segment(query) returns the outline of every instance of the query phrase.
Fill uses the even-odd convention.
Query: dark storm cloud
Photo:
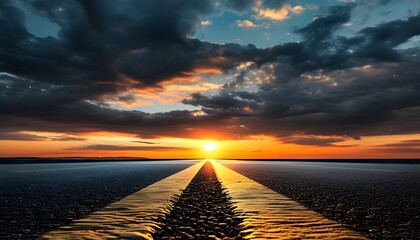
[[[250,107],[254,105],[252,101],[246,101],[246,99],[241,98],[237,98],[233,95],[228,93],[224,94],[223,93],[219,95],[211,97],[204,96],[198,93],[192,95],[190,99],[183,100],[183,104],[190,104],[196,106],[202,106],[205,112],[211,115],[219,115],[224,113],[230,115],[234,114],[238,116],[243,115],[248,115],[244,109],[246,107]]]
[[[47,140],[47,138],[32,134],[28,134],[12,132],[0,132],[0,140],[4,140],[19,141],[34,141]]]
[[[71,148],[67,150],[91,150],[110,151],[169,151],[190,150],[196,150],[193,148],[180,147],[166,146],[132,146],[106,145],[87,145],[89,146],[84,146],[76,148]]]
[[[399,147],[393,148],[395,147],[390,147],[386,148],[374,148],[367,150],[371,152],[382,153],[408,153],[419,154],[420,152],[420,148],[413,148],[405,147],[407,148],[402,147],[398,148]]]
[[[420,147],[420,140],[404,140],[397,143],[385,144],[379,145],[376,147]]]
[[[12,3],[8,1],[0,1],[0,28],[2,31],[2,35],[0,38],[0,44],[6,47],[10,47],[14,45],[17,39],[22,39],[26,38],[30,35],[27,31],[25,27],[23,22],[25,17],[23,12],[14,7]]]
[[[329,137],[327,138],[323,137],[305,136],[301,136],[299,137],[287,137],[282,139],[283,144],[284,143],[292,143],[302,145],[323,146],[333,146],[337,147],[338,146],[333,144],[335,143],[341,142],[345,140],[346,140],[346,138],[338,137]],[[348,145],[342,145],[344,146],[339,146],[342,147],[348,147]]]
[[[360,44],[360,48],[356,51],[355,56],[362,58],[372,58],[385,61],[397,61],[402,56],[393,48],[405,42],[409,39],[420,34],[420,15],[412,16],[405,20],[398,20],[382,24],[376,27],[369,27],[364,29],[360,32],[361,36],[348,41],[349,47]]]
[[[304,41],[297,43],[288,43],[276,46],[267,50],[265,54],[255,60],[260,65],[270,62],[281,62],[283,67],[277,75],[288,74],[294,76],[298,76],[304,72],[320,69],[327,70],[346,69],[352,67],[370,63],[392,61],[400,61],[401,55],[395,47],[420,34],[420,15],[414,16],[407,19],[394,21],[386,23],[373,27],[364,28],[356,36],[352,37],[335,36],[335,32],[345,23],[351,20],[351,11],[355,5],[338,6],[331,7],[328,15],[318,17],[313,22],[295,32],[303,35]]]
[[[60,26],[59,38],[39,38],[28,33],[25,28],[23,11],[13,6],[12,1],[2,1],[2,42],[0,50],[1,65],[0,70],[36,81],[70,86],[94,99],[105,93],[110,93],[130,87],[142,87],[157,84],[162,81],[177,77],[188,77],[187,73],[192,71],[197,67],[218,67],[225,71],[231,68],[243,57],[246,50],[237,44],[215,45],[190,38],[201,17],[217,11],[216,3],[212,1],[131,1],[56,1],[34,0],[20,3],[38,13],[43,15]],[[215,64],[209,60],[213,57],[226,57],[226,61]]]
[[[186,129],[209,122],[217,123],[213,117],[193,117],[190,111],[175,111],[166,113],[150,114],[138,111],[123,111],[112,109],[101,101],[104,95],[112,94],[132,88],[140,88],[158,84],[162,81],[177,77],[190,77],[188,73],[199,67],[219,68],[225,72],[250,59],[260,51],[254,45],[242,46],[235,44],[213,44],[190,38],[201,17],[217,11],[215,1],[120,1],[57,1],[35,0],[24,2],[2,1],[0,24],[2,31],[0,50],[0,71],[10,75],[0,75],[0,108],[2,128],[11,128],[17,131],[25,129],[65,132],[86,132],[100,130],[134,133],[143,136],[188,136]],[[24,23],[25,13],[16,6],[26,6],[31,10],[46,17],[60,26],[59,38],[40,38],[27,32]],[[129,102],[134,99],[131,95],[122,96],[119,100]]]
[[[156,143],[148,141],[133,141],[131,142],[137,143],[148,144],[153,145],[151,144],[156,144]]]
[[[1,81],[4,85],[0,89],[0,111],[3,115],[0,121],[0,129],[4,129],[17,132],[26,130],[35,131],[50,131],[67,133],[71,134],[92,132],[95,131],[108,131],[135,134],[141,137],[178,136],[189,137],[191,133],[188,129],[194,127],[203,126],[214,127],[219,124],[219,120],[212,116],[195,117],[191,111],[175,111],[150,114],[139,111],[132,111],[112,109],[107,106],[95,101],[83,100],[75,101],[65,87],[50,88],[45,89],[35,83],[24,80],[17,80],[12,83]]]
[[[34,134],[23,133],[19,132],[15,132],[0,130],[0,140],[17,141],[83,141],[87,140],[84,138],[62,135],[64,136],[51,137],[41,136]]]
[[[336,6],[330,7],[328,15],[318,17],[306,26],[296,31],[298,33],[302,34],[308,44],[312,44],[316,46],[320,43],[325,39],[329,38],[333,32],[337,30],[341,25],[351,20],[351,9],[355,6],[351,5],[345,5],[343,6]]]
[[[252,5],[252,1],[129,1],[61,1],[33,0],[20,2],[0,1],[0,71],[9,73],[0,75],[0,129],[6,132],[33,131],[50,131],[74,134],[85,132],[105,131],[135,134],[140,137],[197,137],[196,132],[211,130],[225,134],[227,138],[240,138],[252,134],[270,134],[291,142],[291,136],[311,135],[315,137],[293,138],[294,143],[328,146],[345,139],[371,135],[414,133],[420,132],[418,120],[420,116],[419,49],[399,50],[397,47],[411,38],[420,34],[420,15],[365,28],[353,36],[337,36],[337,30],[351,20],[352,4],[331,7],[326,15],[319,16],[310,23],[295,31],[302,36],[302,41],[283,44],[261,50],[250,44],[245,46],[231,43],[215,44],[192,38],[196,27],[202,18],[220,12],[220,6],[241,11]],[[206,115],[196,117],[193,111],[175,111],[150,114],[139,111],[117,110],[103,103],[104,96],[138,88],[157,87],[174,78],[189,78],[196,68],[217,68],[226,73],[234,73],[237,66],[245,62],[255,63],[249,69],[241,70],[234,81],[222,88],[219,94],[209,96],[198,92],[182,102],[200,107]],[[61,27],[57,37],[40,38],[28,32],[25,25],[25,15],[22,6],[44,16]],[[261,82],[254,91],[244,90],[245,77],[251,70],[272,76],[273,80]],[[135,100],[133,95],[126,94],[117,98],[129,104]],[[266,6],[285,3],[282,1],[265,1]]]
[[[334,32],[351,19],[352,4],[330,8],[329,15],[317,17],[312,23],[296,31],[304,36],[304,42],[279,45],[266,50],[266,54],[260,56],[254,61],[260,66],[273,65],[275,80],[260,85],[260,90],[253,92],[225,88],[218,95],[212,96],[193,95],[183,103],[202,106],[204,111],[210,114],[220,114],[238,117],[237,124],[247,126],[246,128],[238,128],[239,133],[248,134],[264,133],[280,137],[297,134],[308,134],[318,136],[341,136],[345,138],[315,139],[303,139],[299,144],[325,145],[351,137],[358,140],[362,136],[420,132],[417,119],[420,115],[420,73],[418,69],[420,65],[419,49],[396,50],[396,47],[413,37],[420,35],[420,16],[411,17],[407,19],[394,21],[363,29],[354,37],[335,36]],[[243,112],[248,106],[253,112]]]
[[[324,136],[334,136],[339,135],[345,138],[350,137],[357,139],[361,136],[394,134],[413,133],[420,131],[417,120],[420,115],[420,84],[418,80],[420,76],[418,69],[420,62],[416,57],[406,57],[402,63],[377,63],[367,67],[358,67],[344,71],[340,70],[326,72],[322,71],[311,71],[302,76],[284,80],[280,77],[274,82],[262,86],[258,92],[244,93],[240,91],[223,92],[216,96],[208,97],[196,94],[184,102],[200,106],[208,113],[223,113],[223,117],[228,114],[234,117],[239,117],[236,124],[248,126],[246,128],[238,128],[238,134],[253,134],[264,133],[280,137],[297,134],[306,134]],[[243,110],[248,105],[253,111],[248,113]],[[312,77],[320,77],[318,80]]]
[[[87,140],[85,138],[70,136],[61,136],[57,137],[48,137],[48,140],[55,141],[83,141]]]
[[[279,75],[286,74],[293,76],[298,76],[304,72],[319,69],[332,69],[347,68],[353,64],[352,59],[354,55],[348,51],[352,45],[360,44],[363,38],[359,39],[341,37],[337,37],[333,34],[344,24],[351,20],[351,12],[355,5],[349,3],[348,5],[336,6],[330,7],[327,15],[319,16],[307,25],[295,31],[303,37],[304,41],[279,45],[266,49],[265,53],[255,60],[258,65],[262,65],[268,62],[280,62],[287,67],[281,68]]]

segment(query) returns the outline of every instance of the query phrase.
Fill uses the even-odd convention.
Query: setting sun
[[[205,151],[210,152],[215,150],[217,146],[216,143],[210,142],[211,143],[206,143],[204,146]]]

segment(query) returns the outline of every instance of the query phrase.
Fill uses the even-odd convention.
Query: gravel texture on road
[[[243,239],[240,235],[241,230],[239,226],[242,220],[239,213],[235,211],[228,196],[217,178],[213,166],[207,161],[188,186],[182,193],[178,200],[174,204],[172,210],[160,221],[159,228],[154,235],[154,239]]]

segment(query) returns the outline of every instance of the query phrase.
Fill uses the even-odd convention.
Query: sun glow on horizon
[[[85,157],[143,157],[152,159],[173,158],[203,158],[224,159],[247,158],[262,159],[297,158],[347,158],[351,156],[355,158],[402,158],[418,158],[418,152],[405,152],[396,150],[392,153],[384,151],[385,147],[392,144],[410,144],[420,138],[420,134],[390,135],[365,137],[359,140],[351,139],[337,143],[333,146],[316,146],[302,145],[277,141],[274,137],[258,135],[249,137],[247,139],[233,140],[213,138],[207,135],[204,139],[192,139],[163,137],[159,138],[139,138],[133,135],[110,132],[96,132],[81,134],[72,134],[29,131],[15,132],[16,136],[30,137],[29,140],[0,140],[0,157],[24,157],[28,156],[43,157],[72,157],[76,156]]]
[[[207,152],[212,152],[216,150],[217,146],[217,144],[213,142],[209,142],[204,145],[204,150]]]

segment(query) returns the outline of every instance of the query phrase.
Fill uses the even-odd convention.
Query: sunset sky
[[[16,157],[20,156],[49,157],[81,156],[92,157],[210,158],[420,158],[420,4],[418,0],[331,0],[327,1],[237,0],[91,0],[0,0],[0,157]]]

